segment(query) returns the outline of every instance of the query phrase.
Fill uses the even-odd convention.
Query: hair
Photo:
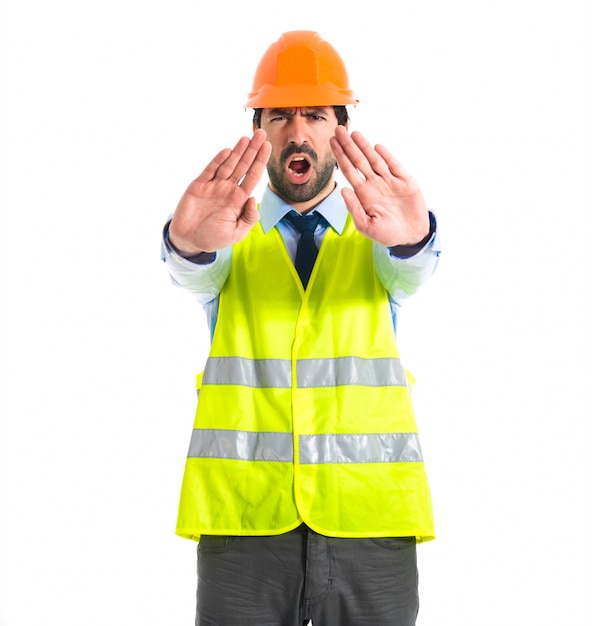
[[[346,125],[349,119],[348,111],[345,105],[337,105],[333,107],[337,119],[338,125]],[[253,116],[253,123],[257,129],[261,127],[261,119],[263,108],[255,108]]]

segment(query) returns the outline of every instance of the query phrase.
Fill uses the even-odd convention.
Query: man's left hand
[[[428,235],[430,228],[428,211],[419,187],[387,149],[381,145],[372,146],[357,130],[350,135],[344,126],[338,126],[331,140],[331,145],[340,169],[352,187],[342,189],[343,198],[359,232],[371,239],[387,247],[417,244]]]

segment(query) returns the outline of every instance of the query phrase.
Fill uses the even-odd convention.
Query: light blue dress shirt
[[[393,255],[389,249],[374,242],[373,251],[374,261],[377,273],[389,295],[391,314],[395,331],[398,310],[406,298],[411,295],[433,274],[438,264],[441,248],[434,215],[430,212],[432,236],[422,249],[409,258],[399,258]],[[217,251],[214,260],[208,263],[195,263],[181,256],[173,249],[168,240],[168,223],[165,228],[161,255],[168,268],[173,283],[194,294],[205,309],[211,335],[214,330],[218,313],[218,296],[230,270],[232,251],[230,247]],[[294,263],[299,233],[282,217],[293,208],[267,187],[263,194],[259,208],[262,228],[266,233],[276,226],[281,235],[290,257]],[[320,248],[327,229],[332,227],[339,235],[343,232],[348,212],[338,187],[313,210],[322,214],[326,222],[321,221],[315,232],[316,245]]]

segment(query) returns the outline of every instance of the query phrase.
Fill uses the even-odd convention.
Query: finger
[[[243,211],[239,218],[249,229],[256,223],[260,220],[260,214],[257,208],[257,203],[254,197],[250,197],[245,204]]]
[[[397,178],[406,179],[410,178],[410,176],[397,159],[382,145],[378,144],[376,148],[377,153],[383,158],[388,167],[390,172]]]
[[[258,168],[259,167],[262,156],[266,154],[268,148],[264,147],[266,143],[266,132],[258,129],[249,142],[229,178],[238,183],[247,173],[256,162]]]
[[[351,136],[347,132],[344,127],[338,126],[335,132],[335,141],[340,147],[343,153],[351,163],[353,167],[363,174],[365,178],[367,178],[373,175],[373,171],[368,160],[359,147],[353,140]],[[364,138],[358,133],[361,142]]]
[[[346,206],[351,215],[357,229],[361,232],[365,232],[368,219],[368,217],[354,191],[344,187],[341,191]]]
[[[199,182],[208,182],[215,179],[227,179],[232,175],[240,159],[249,145],[250,141],[249,137],[241,137],[235,146],[232,150],[226,148],[219,152],[213,160],[208,165],[202,173],[196,180]]]
[[[225,148],[218,153],[210,162],[199,176],[195,180],[198,182],[206,182],[210,181],[215,177],[217,172],[219,168],[228,158],[232,152],[229,148]]]
[[[227,178],[231,179],[237,182],[243,177],[257,156],[260,148],[265,141],[266,137],[265,131],[258,129],[250,139],[246,138],[242,138],[235,148],[235,155],[224,165],[228,167],[228,173]],[[247,141],[243,142],[244,139]]]
[[[350,137],[344,129],[335,131],[336,138],[353,164],[362,174],[367,179],[377,175],[384,177],[389,173],[387,165],[374,148],[359,131],[354,131]]]
[[[239,216],[236,222],[236,240],[239,241],[243,239],[251,229],[260,219],[260,215],[258,210],[256,201],[254,197],[249,197],[243,208],[242,212]]]
[[[260,147],[253,161],[246,172],[243,179],[240,183],[239,186],[246,194],[251,195],[262,176],[268,161],[271,154],[272,148],[269,142],[265,141]]]
[[[220,164],[215,176],[217,179],[224,180],[234,178],[238,181],[235,175],[235,171],[239,162],[247,151],[251,143],[251,139],[247,137],[241,137],[232,150],[225,161]]]
[[[364,181],[363,180],[358,169],[353,164],[336,137],[332,137],[330,140],[330,144],[337,162],[342,173],[351,185],[355,188]]]
[[[352,141],[361,151],[371,168],[372,172],[385,177],[389,172],[388,165],[380,152],[370,144],[368,140],[358,131],[354,131],[351,136]],[[367,178],[369,176],[365,174]]]

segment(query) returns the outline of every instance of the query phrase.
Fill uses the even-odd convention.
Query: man
[[[383,146],[372,147],[358,131],[349,135],[347,105],[356,104],[343,63],[336,51],[315,32],[295,31],[283,34],[267,51],[258,66],[247,107],[254,109],[253,135],[220,152],[187,188],[164,232],[164,257],[174,282],[196,294],[208,312],[213,344],[199,386],[199,401],[182,488],[177,533],[198,541],[197,624],[298,626],[313,620],[314,626],[381,625],[409,626],[415,623],[418,607],[416,543],[434,538],[430,497],[409,394],[409,384],[396,347],[394,326],[398,305],[434,272],[439,253],[434,216],[428,211],[417,184]],[[269,182],[258,208],[252,194],[267,167]],[[339,167],[352,188],[336,189],[335,168]]]

